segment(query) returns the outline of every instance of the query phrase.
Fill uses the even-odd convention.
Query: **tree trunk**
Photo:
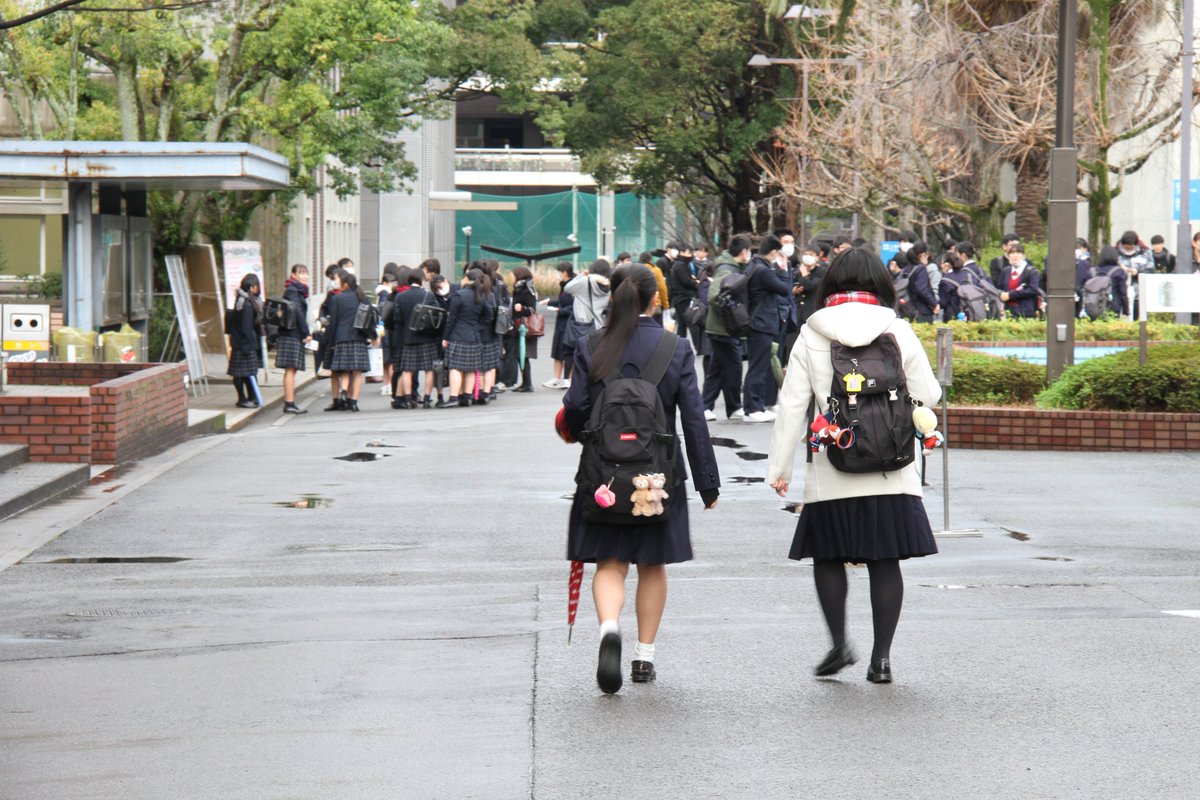
[[[1015,211],[1016,215],[1015,232],[1023,241],[1042,241],[1046,239],[1045,226],[1042,216],[1042,208],[1047,198],[1048,186],[1048,160],[1043,153],[1031,153],[1017,168]]]
[[[136,80],[136,64],[124,61],[114,64],[113,71],[116,82],[117,104],[122,138],[127,141],[137,141],[141,140],[139,125],[140,116]]]

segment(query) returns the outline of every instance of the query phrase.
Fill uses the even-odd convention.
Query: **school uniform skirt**
[[[423,372],[432,370],[434,361],[438,355],[438,345],[433,342],[418,344],[409,344],[404,346],[399,363],[401,372]]]
[[[571,314],[558,314],[555,319],[554,329],[551,344],[551,356],[552,360],[565,361],[573,358],[573,349],[566,348],[564,344],[564,340],[569,322],[571,318]]]
[[[688,516],[686,485],[682,483],[669,491],[670,496],[667,501],[668,517],[664,522],[632,525],[609,524],[588,522],[582,518],[583,498],[582,489],[577,489],[569,517],[567,559],[592,563],[614,558],[622,562],[649,565],[684,562],[693,559]]]
[[[330,368],[334,372],[366,372],[370,370],[370,364],[367,345],[364,340],[353,340],[337,343],[334,347]]]
[[[900,494],[861,497],[824,501],[804,504],[788,558],[795,560],[807,558],[859,563],[867,561],[919,557],[938,553],[922,498]]]
[[[305,370],[305,351],[302,340],[289,336],[279,336],[276,342],[276,351],[275,368],[280,369],[288,369]]]
[[[448,344],[447,357],[447,369],[465,372],[474,372],[484,370],[483,363],[484,345],[479,343],[461,342],[451,340]]]
[[[254,376],[262,365],[260,351],[256,350],[233,350],[230,356],[227,374],[233,377],[244,378]]]
[[[394,365],[399,362],[394,358],[393,349],[391,345],[391,334],[385,333],[381,339],[381,345],[383,363],[385,366],[390,364]]]
[[[502,358],[503,352],[501,338],[498,336],[491,341],[483,343],[481,356],[482,360],[482,371],[487,371],[499,368],[502,362]]]

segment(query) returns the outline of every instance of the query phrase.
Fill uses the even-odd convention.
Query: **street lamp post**
[[[1077,0],[1060,0],[1059,9],[1056,142],[1049,159],[1049,233],[1047,264],[1047,383],[1056,380],[1073,361],[1075,330],[1074,246],[1077,235],[1077,188],[1078,184],[1077,151],[1074,144],[1074,92],[1077,13]]]
[[[464,226],[461,230],[465,237],[466,246],[465,253],[465,263],[468,267],[470,263],[470,246],[472,231],[472,226]]]

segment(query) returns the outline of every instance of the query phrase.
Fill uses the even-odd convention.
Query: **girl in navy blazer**
[[[492,285],[489,277],[482,270],[474,268],[467,271],[460,289],[453,293],[448,308],[443,344],[447,354],[447,365],[450,372],[449,387],[451,405],[469,406],[475,387],[476,374],[484,369],[484,345],[494,320],[494,307],[489,300],[492,294]],[[487,404],[486,395],[481,393],[477,402]]]
[[[568,560],[597,563],[593,591],[601,632],[597,681],[604,692],[615,693],[621,686],[621,642],[617,624],[625,599],[624,583],[630,563],[638,566],[637,611],[638,636],[631,676],[636,683],[654,680],[654,644],[665,604],[667,584],[665,564],[690,560],[693,556],[690,541],[687,499],[683,484],[687,477],[680,450],[675,457],[679,466],[676,485],[667,487],[669,514],[665,522],[636,525],[590,523],[581,516],[587,487],[577,488],[569,517]],[[564,418],[572,436],[577,442],[603,387],[602,379],[618,369],[630,377],[646,365],[666,331],[653,319],[658,300],[657,284],[651,271],[640,264],[619,268],[612,276],[612,304],[608,323],[599,336],[580,338],[575,353],[571,385],[564,399]],[[675,433],[678,408],[694,485],[707,509],[716,507],[720,480],[697,383],[694,352],[684,337],[676,340],[673,360],[657,387],[671,432]]]

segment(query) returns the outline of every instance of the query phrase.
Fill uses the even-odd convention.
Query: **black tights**
[[[869,573],[874,635],[874,642],[871,661],[890,657],[890,648],[899,619],[905,589],[898,559],[866,561]],[[844,563],[832,560],[815,560],[814,565],[814,579],[818,598],[835,646],[845,643],[845,612],[848,581]]]
[[[238,397],[238,402],[242,402],[255,399],[248,379],[243,377],[235,377],[232,381]]]

